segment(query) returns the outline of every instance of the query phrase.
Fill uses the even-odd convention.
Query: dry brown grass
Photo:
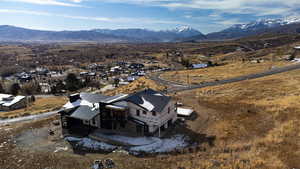
[[[230,149],[237,146],[242,147],[249,144],[251,148],[249,151],[242,151],[237,154],[238,159],[245,157],[252,160],[249,164],[260,163],[262,168],[295,168],[300,166],[300,132],[299,128],[300,122],[300,93],[300,89],[299,85],[300,81],[300,71],[297,70],[263,78],[214,87],[210,87],[190,92],[185,93],[185,96],[194,94],[196,92],[196,96],[200,105],[206,106],[215,110],[214,114],[210,114],[210,121],[206,132],[217,137],[215,149],[220,150],[223,145]],[[192,123],[190,123],[192,129],[196,129],[198,126]]]
[[[23,109],[14,110],[14,111],[5,112],[1,112],[0,114],[0,118],[13,118],[17,117],[30,115],[43,113],[46,112],[55,110],[61,108],[66,102],[66,98],[64,97],[50,97],[48,98],[40,98],[38,99],[28,107]]]
[[[155,90],[161,91],[165,89],[167,87],[160,85],[159,85],[155,82],[145,77],[142,77],[137,80],[127,85],[123,86],[120,87],[115,89],[116,90],[109,91],[105,94],[109,95],[113,95],[117,94],[122,93],[126,94],[135,92],[143,89],[150,88],[154,89]]]
[[[184,70],[182,71],[168,72],[161,75],[162,78],[167,80],[174,81],[186,84],[189,81],[190,84],[196,83],[209,82],[217,80],[220,80],[249,74],[262,72],[270,69],[273,67],[278,67],[290,64],[289,62],[280,61],[276,62],[266,61],[262,63],[239,62],[238,62],[227,64],[223,66],[211,67],[204,69]]]
[[[95,159],[112,158],[120,169],[124,169],[128,168],[135,169],[145,168],[158,169],[177,169],[180,167],[187,169],[251,169],[255,168],[264,169],[285,169],[298,168],[300,159],[300,114],[300,89],[299,85],[300,81],[300,70],[296,70],[263,78],[240,82],[179,93],[177,93],[177,97],[184,102],[184,104],[195,109],[198,113],[199,117],[193,121],[187,121],[187,127],[194,131],[203,134],[216,136],[215,145],[211,147],[205,143],[199,145],[207,150],[202,151],[186,150],[178,154],[160,155],[152,157],[140,158],[123,154],[112,153],[107,155],[97,154],[78,155],[65,153],[58,153],[30,152],[17,149],[10,150],[5,153],[5,158],[0,158],[0,164],[5,168],[11,167],[26,168],[63,168],[67,169],[88,168]],[[113,92],[120,92],[125,93],[134,90],[140,89],[140,83],[150,85],[156,85],[142,77],[140,80]],[[10,164],[9,159],[22,159],[27,161],[21,164],[15,163]],[[208,116],[208,122],[203,121],[204,116]],[[35,124],[33,123],[28,126],[20,128],[29,128]]]
[[[31,50],[25,47],[14,45],[10,45],[12,46],[0,46],[0,50],[2,53],[9,54],[21,54],[30,53],[31,51]]]

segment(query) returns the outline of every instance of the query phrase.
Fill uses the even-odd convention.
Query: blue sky
[[[158,30],[171,29],[182,26],[190,26],[204,33],[219,31],[234,24],[245,23],[263,18],[274,18],[295,16],[299,16],[300,12],[300,0],[207,0],[0,0],[0,25],[12,25],[35,29],[50,30],[82,30],[100,28],[116,29],[123,28],[142,28]]]

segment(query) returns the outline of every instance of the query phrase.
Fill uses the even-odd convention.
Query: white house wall
[[[167,106],[166,106],[162,112],[156,112],[156,116],[154,116],[153,117],[152,112],[147,111],[146,115],[142,113],[144,109],[132,103],[128,103],[129,109],[129,113],[131,117],[138,119],[146,123],[149,127],[149,132],[153,132],[157,130],[159,127],[163,126],[167,127],[167,122],[170,120],[172,120],[172,122],[175,122],[177,118],[177,115],[175,110],[175,106],[173,102],[174,101],[170,101]],[[136,110],[140,110],[140,116],[137,116],[136,114]],[[170,107],[170,113],[168,113],[168,107]]]
[[[132,103],[128,102],[129,112],[129,116],[142,121],[146,123],[147,124],[149,128],[149,132],[151,133],[155,132],[158,128],[164,126],[165,128],[169,127],[168,125],[168,121],[171,120],[173,124],[177,119],[177,114],[175,108],[176,108],[174,103],[175,102],[171,101],[167,104],[162,112],[156,112],[156,116],[154,116],[153,117],[152,112],[146,111],[146,114],[143,113],[144,109]],[[99,115],[95,117],[95,124],[92,123],[92,120],[88,121],[84,121],[82,122],[86,125],[90,125],[96,127],[101,128],[101,126],[100,115]],[[140,116],[137,116],[136,114],[136,110],[139,110],[140,112]],[[168,113],[168,107],[170,107],[170,113]]]

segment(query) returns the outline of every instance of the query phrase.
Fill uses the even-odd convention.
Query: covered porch
[[[86,106],[82,106],[67,110],[66,110],[59,112],[61,115],[61,123],[64,135],[70,134],[74,135],[87,136],[91,133],[96,129],[97,129],[96,122],[94,119],[99,115],[99,110],[95,109],[90,108],[92,107]]]

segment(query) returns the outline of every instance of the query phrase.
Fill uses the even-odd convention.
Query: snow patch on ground
[[[157,153],[170,152],[176,149],[180,149],[184,148],[189,145],[183,135],[176,135],[171,138],[163,139],[158,139],[155,143],[147,145],[142,146],[138,146],[130,148],[130,151],[135,152],[142,152],[153,153]]]
[[[99,137],[105,138],[111,140],[123,143],[135,146],[142,145],[146,145],[151,144],[161,139],[154,137],[130,137],[118,135],[108,135],[100,133],[95,134]]]
[[[112,150],[116,148],[116,146],[111,145],[101,142],[96,141],[89,138],[82,138],[70,137],[66,137],[65,140],[68,141],[73,142],[77,142],[77,145],[82,147],[85,148],[95,150]]]
[[[165,153],[170,152],[177,149],[182,149],[188,146],[189,144],[187,141],[186,137],[182,135],[176,135],[170,138],[165,138],[163,139],[155,137],[151,137],[147,138],[147,137],[134,138],[122,136],[115,136],[112,138],[119,140],[123,142],[127,142],[133,144],[138,144],[138,146],[133,146],[125,148],[128,152],[130,152],[134,154],[138,154],[142,152],[147,153]],[[84,138],[66,137],[65,140],[72,142],[77,142],[77,145],[93,150],[113,150],[117,148],[118,147],[103,142],[99,142],[91,139],[89,138]]]
[[[56,153],[62,151],[67,151],[68,149],[68,147],[56,147],[56,150],[53,152]]]

